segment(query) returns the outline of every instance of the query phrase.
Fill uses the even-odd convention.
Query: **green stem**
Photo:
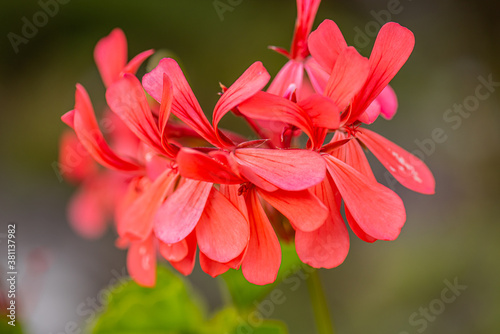
[[[327,303],[318,272],[315,268],[310,274],[307,280],[307,284],[313,308],[315,320],[317,328],[318,334],[335,334],[335,333],[330,316]]]

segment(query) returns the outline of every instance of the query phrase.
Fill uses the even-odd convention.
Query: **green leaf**
[[[231,333],[240,323],[242,319],[240,317],[236,309],[232,307],[228,307],[216,313],[212,318],[206,325],[202,333],[210,334],[213,333]]]
[[[216,313],[212,319],[207,324],[204,328],[202,334],[239,334],[243,333],[262,334],[289,334],[285,324],[276,320],[263,320],[259,318],[255,321],[245,321],[245,318],[250,319],[248,316],[241,316],[234,307],[229,307]]]
[[[256,328],[253,332],[255,334],[288,334],[288,332],[287,328],[285,324],[279,321],[273,320],[266,320],[260,327]]]
[[[249,283],[244,277],[241,270],[231,270],[224,274],[222,276],[226,284],[234,305],[239,309],[248,311],[256,307],[260,301],[266,297],[272,290],[286,278],[300,269],[305,265],[299,259],[293,243],[289,244],[281,243],[282,253],[282,261],[277,279],[274,283],[262,286]]]
[[[116,286],[109,296],[107,308],[97,321],[93,329],[93,334],[236,334],[244,333],[263,334],[288,334],[285,323],[273,320],[264,320],[261,315],[252,312],[241,314],[233,307],[228,307],[216,313],[210,320],[206,320],[198,301],[191,291],[185,280],[164,267],[158,267],[157,282],[155,288],[144,288],[132,281]]]
[[[240,327],[236,327],[232,332],[226,332],[232,334],[246,333],[259,334],[288,334],[287,328],[285,324],[279,321],[275,320],[265,320],[261,325],[257,327],[253,327],[247,323],[241,324]]]
[[[118,286],[113,290],[109,298],[107,308],[97,321],[93,330],[93,334],[109,334],[116,333],[131,334],[154,333],[171,334],[184,334],[199,333],[199,329],[203,326],[205,317],[199,304],[188,285],[177,275],[171,272],[166,268],[158,266],[157,283],[154,288],[144,288],[131,281]]]
[[[1,315],[0,328],[0,333],[9,334],[22,334],[22,328],[20,325],[18,320],[16,318],[15,325],[16,326],[9,325],[8,322],[11,321],[5,314],[0,314]]]

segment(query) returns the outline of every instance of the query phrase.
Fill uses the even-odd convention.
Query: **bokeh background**
[[[92,316],[78,314],[77,309],[124,274],[125,253],[114,247],[115,234],[111,230],[100,240],[86,240],[76,235],[67,222],[65,209],[74,188],[58,179],[52,164],[57,160],[59,136],[65,127],[59,117],[73,107],[75,82],[80,82],[88,89],[98,111],[104,104],[104,91],[92,55],[95,43],[116,27],[121,27],[129,39],[129,56],[150,48],[172,51],[182,61],[193,89],[205,110],[211,111],[217,98],[218,82],[230,84],[254,61],[261,60],[273,76],[286,60],[267,49],[268,44],[289,47],[296,13],[294,0],[223,1],[233,9],[219,16],[211,0],[171,1],[160,0],[136,1],[71,0],[59,5],[58,11],[16,54],[7,36],[11,32],[20,35],[24,16],[30,20],[43,7],[35,0],[1,1],[0,8],[0,227],[1,264],[5,267],[7,223],[17,222],[19,276],[18,299],[22,304],[21,319],[26,333],[65,333],[67,324],[73,322],[82,329]],[[398,13],[389,18],[411,29],[416,37],[415,51],[392,83],[399,97],[399,112],[392,121],[379,120],[371,127],[410,151],[420,150],[438,182],[435,196],[420,195],[396,186],[407,207],[407,223],[397,241],[368,244],[353,238],[349,257],[339,268],[320,271],[327,292],[329,305],[339,333],[500,333],[499,243],[500,85],[492,87],[491,95],[462,116],[448,111],[456,104],[471,103],[482,78],[500,82],[500,5],[497,1],[437,0],[401,0]],[[374,15],[399,1],[389,0],[324,0],[320,7],[315,26],[328,17],[337,22],[349,43],[368,56],[375,38],[368,36],[368,43],[360,42],[359,31],[379,26]],[[314,333],[314,324],[306,287],[303,283],[296,292],[282,286],[288,302],[277,306],[271,317],[286,320],[291,333]],[[221,306],[220,284],[197,268],[189,278],[213,311]],[[418,312],[414,320],[425,319],[420,308],[437,307],[447,280],[467,287],[454,301],[424,322],[411,322],[410,316]],[[371,158],[377,176],[382,183],[388,184],[382,166]],[[438,142],[431,140],[434,129],[445,134]],[[454,114],[454,121],[444,118]]]

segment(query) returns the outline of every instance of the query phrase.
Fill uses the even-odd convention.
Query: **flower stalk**
[[[318,271],[316,269],[312,271],[307,279],[307,284],[313,310],[316,325],[318,334],[335,334],[333,323],[331,319],[330,314],[325,296],[324,290],[322,286]]]

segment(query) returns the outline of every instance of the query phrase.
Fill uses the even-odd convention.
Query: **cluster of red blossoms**
[[[74,109],[65,114],[61,119],[75,131],[64,134],[61,143],[60,166],[65,177],[80,184],[80,189],[70,203],[70,220],[79,232],[91,238],[102,234],[107,218],[113,214],[118,235],[117,246],[128,249],[127,265],[131,276],[141,285],[151,286],[155,284],[156,263],[158,253],[182,274],[190,274],[194,267],[197,247],[201,269],[214,277],[232,268],[240,268],[248,281],[257,284],[271,283],[276,279],[281,260],[280,239],[294,242],[300,260],[314,267],[332,268],[342,263],[349,252],[349,235],[340,209],[343,201],[347,223],[357,236],[367,242],[396,239],[406,219],[405,209],[401,199],[391,190],[377,182],[365,156],[364,148],[369,149],[401,184],[420,193],[433,194],[435,183],[432,174],[422,161],[388,140],[360,125],[373,123],[380,114],[387,119],[393,118],[397,108],[396,94],[388,84],[407,60],[414,46],[413,33],[396,23],[387,23],[380,30],[369,58],[364,57],[346,43],[337,25],[327,19],[312,33],[312,25],[320,0],[297,0],[298,15],[291,51],[272,47],[290,59],[264,92],[270,76],[261,62],[255,62],[228,88],[222,85],[221,96],[213,111],[212,124],[208,121],[178,64],[173,59],[165,58],[140,80],[134,75],[142,62],[152,54],[152,50],[143,52],[127,63],[127,45],[123,31],[116,29],[97,43],[94,56],[106,88],[107,109],[104,118],[110,131],[106,141],[97,121],[89,96],[81,85],[77,85]],[[244,118],[261,139],[249,141],[235,133],[219,128],[219,121],[229,112]],[[74,155],[80,146],[87,153],[75,162]]]

